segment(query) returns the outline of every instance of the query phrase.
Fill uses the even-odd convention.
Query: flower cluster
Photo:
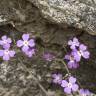
[[[82,56],[84,59],[89,59],[90,55],[89,51],[87,50],[87,46],[85,46],[85,45],[80,43],[76,37],[74,37],[73,40],[69,40],[68,42],[68,46],[69,45],[71,50],[72,50],[70,54],[65,55],[65,58],[64,59],[68,60],[68,65],[67,63],[68,67],[68,68],[72,69],[70,68],[75,68],[79,67],[79,63],[81,59]]]
[[[34,50],[35,44],[35,43],[34,39],[29,39],[29,34],[23,34],[22,36],[22,40],[18,40],[17,43],[17,47],[21,47],[22,51],[29,57],[30,57],[34,56],[32,55],[35,54],[35,48]]]
[[[58,84],[63,88],[65,93],[68,94],[74,93],[75,92],[79,92],[80,96],[90,96],[91,92],[87,89],[80,89],[79,91],[79,85],[76,83],[77,79],[76,78],[72,76],[68,77],[68,79],[64,80],[63,81],[62,77],[63,79],[62,74],[58,74],[60,73],[56,74],[52,74],[52,78],[53,78],[52,82],[56,84]]]
[[[0,44],[2,49],[0,49],[0,57],[4,58],[2,59],[6,61],[10,60],[10,57],[14,57],[15,53],[15,51],[14,50],[10,50],[11,45],[12,41],[11,38],[9,38],[5,35],[1,37]]]
[[[0,52],[0,57],[4,58],[2,59],[6,61],[10,60],[10,57],[14,57],[16,53],[14,50],[10,50],[11,48],[12,39],[7,37],[6,35],[5,35],[1,37],[0,43],[1,47]],[[29,34],[23,34],[22,37],[23,40],[18,40],[17,43],[17,47],[22,47],[22,51],[29,57],[30,57],[34,56],[32,55],[35,54],[35,48],[34,50],[35,44],[35,43],[34,39],[29,39]]]
[[[64,60],[65,58],[68,62],[67,63],[68,68],[71,68],[69,69],[74,68],[75,68],[75,69],[79,67],[79,63],[81,59],[82,56],[84,59],[88,59],[90,55],[89,51],[87,50],[87,46],[85,46],[85,45],[80,43],[76,37],[74,38],[72,39],[74,40],[69,40],[68,43],[69,47],[70,45],[71,52],[69,54],[65,55]],[[66,94],[70,94],[76,92],[77,92],[81,95],[79,96],[92,96],[90,94],[92,93],[87,89],[79,89],[79,84],[78,86],[77,79],[76,78],[72,76],[68,76],[68,78],[63,80],[62,78],[63,78],[61,74],[54,74],[52,75],[53,81],[53,83],[58,84],[62,87],[63,87],[64,91]]]

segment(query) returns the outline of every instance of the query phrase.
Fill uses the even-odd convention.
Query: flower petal
[[[80,55],[78,51],[73,51],[72,54],[75,60],[78,62],[81,60],[81,53]]]
[[[71,83],[75,83],[76,82],[76,78],[75,78],[71,76],[70,78],[69,76],[69,82]]]
[[[72,40],[69,40],[68,43],[68,45],[72,45]]]
[[[24,52],[28,51],[29,47],[27,46],[23,46],[22,49],[23,53]]]
[[[64,59],[70,60],[70,55],[65,55]]]
[[[45,53],[44,55],[43,53],[43,58],[47,61],[52,61],[55,57],[53,54],[49,53]]]
[[[0,45],[3,45],[3,42],[4,41],[0,40]]]
[[[23,40],[28,40],[29,38],[29,34],[23,34],[22,36]]]
[[[74,56],[74,57],[77,62],[79,62],[81,60],[81,56],[77,55]]]
[[[5,55],[3,56],[3,60],[9,61],[8,60],[10,59],[9,55]]]
[[[62,80],[61,85],[63,87],[67,87],[68,86],[68,82],[66,80]]]
[[[9,53],[10,57],[14,57],[15,53],[15,51],[10,51]]]
[[[77,84],[73,84],[72,86],[72,90],[75,91],[77,91],[79,87]]]
[[[65,89],[64,87],[64,92],[68,94],[71,94],[71,88],[67,87]]]
[[[58,74],[52,74],[52,78],[55,78],[57,75]]]
[[[57,84],[61,84],[61,79],[55,79],[57,78],[53,79],[53,83]]]
[[[7,36],[5,35],[1,37],[2,40],[6,40],[7,38]]]
[[[77,46],[73,44],[70,48],[73,49],[77,48],[74,46]]]
[[[69,61],[67,65],[68,65],[68,68],[73,69],[71,68],[75,69],[79,67],[79,64],[78,63]]]
[[[33,39],[29,40],[29,45],[30,47],[34,47],[35,45],[35,43]]]
[[[62,80],[62,74],[53,74],[52,73],[53,83],[60,84],[61,84]]]
[[[0,56],[3,56],[4,54],[4,50],[0,50]]]
[[[75,42],[75,45],[78,46],[79,46],[80,43],[79,42],[77,38],[75,38],[77,37],[73,38],[73,42]]]
[[[32,50],[28,50],[24,53],[29,57],[30,57],[34,56],[32,55],[35,54],[35,50],[33,48]]]
[[[82,89],[84,88],[80,89],[79,93],[80,95],[89,96],[91,95],[91,92],[87,89]]]
[[[89,95],[90,96],[91,92],[87,89],[85,89],[86,96],[87,95]]]
[[[74,63],[73,68],[75,68],[75,69],[79,67],[79,64],[78,63]]]
[[[3,46],[4,49],[9,49],[10,48],[10,44],[8,43],[4,45]]]
[[[17,43],[18,48],[19,47],[23,46],[23,41],[22,40],[18,40]]]
[[[12,43],[12,42],[11,38],[8,38],[7,41],[8,43]]]
[[[68,65],[68,68],[72,69],[73,68],[73,64],[74,62],[69,61],[67,65]]]
[[[75,36],[73,39],[73,42],[78,42],[78,40]]]
[[[82,95],[85,94],[85,90],[84,89],[80,89],[79,93]]]
[[[86,59],[88,59],[90,54],[88,51],[84,51],[86,52],[83,52],[82,56]]]
[[[80,50],[85,51],[87,48],[88,47],[83,44],[82,43],[79,47]]]

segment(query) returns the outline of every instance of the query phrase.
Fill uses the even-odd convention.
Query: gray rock
[[[58,63],[60,62],[47,62],[42,58],[43,54],[43,53],[48,51],[54,53],[56,57],[61,58],[65,55],[65,51],[63,49],[62,51],[62,46],[66,47],[68,40],[74,37],[74,36],[78,36],[81,42],[88,46],[88,50],[89,49],[92,55],[90,60],[88,61],[80,62],[80,68],[76,71],[72,71],[72,74],[77,77],[81,84],[83,86],[86,88],[91,89],[94,94],[96,91],[96,85],[95,87],[96,81],[96,51],[96,37],[88,34],[86,32],[84,33],[80,30],[77,29],[79,28],[87,30],[88,27],[89,29],[88,24],[92,21],[93,22],[94,21],[95,22],[95,19],[93,21],[92,20],[88,21],[86,21],[86,16],[89,18],[89,15],[84,15],[85,14],[87,14],[86,11],[89,12],[90,6],[94,6],[90,8],[94,8],[91,10],[94,10],[95,2],[93,5],[92,1],[88,0],[88,2],[85,1],[87,0],[80,0],[80,4],[75,2],[76,4],[70,3],[74,1],[65,1],[66,5],[71,4],[69,5],[74,4],[70,7],[77,5],[79,5],[77,7],[69,8],[71,10],[67,11],[61,11],[61,9],[63,10],[61,7],[56,5],[57,4],[59,5],[59,3],[49,3],[53,1],[53,0],[48,1],[40,0],[29,0],[32,2],[31,3],[26,0],[1,0],[0,5],[0,26],[0,35],[6,34],[7,35],[17,41],[21,38],[20,34],[28,32],[29,33],[31,37],[36,35],[36,46],[37,52],[36,50],[36,55],[29,59],[23,54],[19,53],[6,64],[6,62],[2,62],[2,64],[0,64],[0,96],[45,96],[44,92],[40,89],[37,83],[33,80],[33,76],[30,72],[34,73],[40,82],[48,92],[51,95],[57,94],[54,96],[64,96],[64,92],[55,87],[50,84],[51,81],[50,74],[56,71],[60,71],[65,77],[66,73],[65,67],[61,63],[61,61],[59,65]],[[81,4],[85,5],[83,9],[82,6],[78,13],[80,16],[76,15],[78,11],[73,11],[78,7],[79,9],[80,5]],[[63,25],[65,27],[66,25],[69,26],[74,26],[75,28],[71,27],[64,28],[60,27]],[[95,31],[87,31],[91,34],[96,35]],[[29,71],[25,70],[24,65],[26,66]],[[84,9],[86,5],[89,9],[88,10]],[[9,23],[13,23],[14,27],[9,24]],[[80,19],[80,21],[82,16],[82,23],[78,20]],[[22,62],[22,63],[17,59],[19,58]],[[43,44],[45,48],[43,50]],[[80,10],[82,9],[82,13],[80,13],[81,11]],[[64,16],[64,12],[66,13]],[[95,26],[95,24],[91,23]],[[55,92],[52,90],[56,90]],[[14,50],[17,50],[17,46],[16,49]],[[93,14],[92,16],[90,18],[92,18]],[[12,47],[15,48],[15,46]],[[41,15],[42,12],[42,17]],[[51,14],[54,13],[53,15]],[[54,24],[51,23],[56,23]],[[80,34],[79,36],[77,35]]]
[[[96,24],[96,1],[94,0],[27,0],[33,3],[34,5],[38,7],[42,14],[44,18],[48,19],[49,20],[54,23],[56,23],[63,26],[64,28],[67,24],[67,26],[73,26],[73,27],[81,29],[86,31],[90,34],[92,35],[96,35],[96,26],[95,28]]]

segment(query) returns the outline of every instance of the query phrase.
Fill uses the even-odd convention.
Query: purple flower
[[[3,49],[5,50],[0,50],[0,57],[3,57],[3,60],[7,61],[10,60],[10,57],[14,57],[15,53],[15,51],[7,49]]]
[[[62,74],[52,74],[53,82],[53,83],[57,84],[61,84],[62,80]]]
[[[11,43],[12,43],[12,42],[11,38],[9,38],[5,35],[0,38],[3,40],[0,40],[0,45],[4,46],[2,47],[5,48],[9,48]]]
[[[17,45],[18,47],[22,47],[22,51],[25,52],[28,50],[29,50],[30,46],[31,48],[35,46],[35,44],[34,39],[29,39],[29,34],[23,34],[22,37],[23,40],[19,40],[17,41]]]
[[[68,60],[68,64],[67,62],[68,68],[73,69],[71,68],[75,69],[79,67],[79,65],[76,61],[72,55],[65,55],[65,58],[64,59]]]
[[[91,94],[91,92],[87,89],[80,89],[79,93],[80,93],[81,96],[90,96]]]
[[[25,52],[25,53],[28,57],[32,57],[35,53],[35,49],[30,49]]]
[[[43,56],[44,59],[48,61],[52,61],[55,57],[53,54],[49,53],[45,53]]]
[[[70,45],[70,48],[73,49],[74,49],[79,46],[80,43],[79,42],[77,38],[75,37],[74,36],[73,41],[71,40],[68,41],[68,45]]]
[[[90,55],[89,51],[87,51],[87,46],[86,46],[83,44],[82,43],[79,47],[79,50],[75,49],[72,53],[72,54],[78,63],[81,59],[81,57],[86,58],[84,59],[88,59]]]
[[[75,78],[71,76],[70,78],[69,76],[69,82],[65,81],[67,80],[62,80],[61,86],[64,87],[64,92],[68,94],[71,94],[72,91],[75,92],[77,91],[79,87],[76,83],[76,78]]]

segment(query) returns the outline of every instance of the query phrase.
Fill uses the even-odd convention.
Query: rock
[[[12,60],[14,61],[8,62],[2,62],[0,65],[0,96],[45,96],[45,94],[41,92],[41,91],[38,86],[38,85],[34,79],[33,78],[33,74],[32,76],[31,72],[34,74],[35,71],[33,70],[35,69],[31,70],[30,74],[26,69],[25,71],[25,69],[19,61],[18,64],[17,64],[15,60],[17,59]],[[14,64],[11,63],[14,62]],[[30,70],[29,67],[28,70]]]
[[[41,14],[36,6],[35,7],[32,3],[25,1],[27,0],[16,2],[18,0],[8,0],[7,2],[3,1],[2,2],[0,5],[3,7],[0,7],[0,14],[2,14],[2,18],[5,18],[6,20],[6,22],[2,22],[2,24],[0,21],[0,25],[3,25],[1,26],[0,27],[0,36],[4,35],[5,34],[12,35],[9,37],[15,38],[19,38],[21,33],[26,32],[24,33],[28,32],[33,35],[35,35],[35,36],[40,38],[44,43],[51,43],[51,45],[53,44],[66,45],[68,40],[70,39],[68,38],[71,38],[75,36],[81,32],[81,30],[78,30],[74,28],[65,28],[67,29],[60,27],[62,26],[58,26],[58,24],[53,24],[49,22],[49,20],[44,19],[46,18],[42,18]],[[19,36],[15,35],[18,34]],[[13,37],[11,36],[14,35]]]
[[[38,7],[41,12],[43,17],[54,23],[56,23],[60,25],[61,26],[65,27],[67,24],[67,26],[71,26],[76,28],[80,28],[79,29],[87,31],[88,33],[92,35],[96,35],[96,26],[95,28],[96,24],[96,7],[95,3],[96,4],[95,0],[27,0],[33,3],[34,5]]]
[[[4,35],[5,34],[12,35],[9,37],[14,38],[16,38],[16,41],[20,36],[15,35],[18,34],[22,34],[24,32],[28,32],[32,35],[35,35],[39,37],[45,44],[48,43],[52,45],[53,44],[57,44],[66,46],[68,40],[74,38],[72,37],[77,36],[83,31],[72,27],[63,28],[60,26],[58,26],[58,24],[63,25],[63,24],[58,23],[57,25],[54,20],[49,19],[51,18],[46,18],[48,19],[47,21],[44,17],[43,19],[39,11],[42,6],[41,5],[40,7],[38,2],[41,0],[35,1],[37,0],[29,0],[33,3],[27,2],[27,0],[16,2],[18,0],[9,0],[6,2],[7,1],[2,1],[0,8],[1,19],[5,19],[3,20],[5,21],[1,20],[0,25],[4,25],[5,26],[0,26],[0,36]],[[93,36],[92,38],[89,38],[90,37],[85,31],[83,38],[80,34],[79,38],[80,36],[82,39],[82,40],[86,41],[88,37],[88,40],[90,43],[90,45],[89,42],[86,44],[92,47],[91,48],[95,46],[96,45],[92,43],[95,42],[96,42],[96,39],[92,40]],[[84,3],[89,6],[90,5],[91,7],[93,3],[89,0],[91,2],[85,2],[82,0],[79,1],[83,3]],[[7,25],[7,23],[12,23],[12,21],[14,26],[15,24],[15,27]],[[56,24],[51,24],[53,23],[48,21],[50,20],[52,21]],[[58,17],[57,19],[56,23],[58,21]],[[52,2],[51,0],[50,2]],[[65,25],[67,25],[66,23]],[[89,32],[91,32],[90,30]],[[85,43],[87,42],[83,42]]]
[[[64,1],[66,5],[72,5],[70,6],[72,7],[68,6],[70,10],[69,11],[67,7],[67,11],[61,6],[66,6],[62,3],[59,7],[59,2],[62,0],[58,0],[58,3],[55,3],[56,0],[50,0],[50,2],[47,0],[2,0],[0,3],[0,37],[5,34],[9,37],[16,41],[20,39],[23,33],[29,33],[31,38],[34,34],[35,37],[36,35],[36,56],[33,57],[29,59],[23,54],[19,53],[7,63],[1,60],[0,61],[1,62],[0,67],[0,96],[45,96],[45,95],[33,78],[32,74],[29,73],[31,72],[35,74],[39,81],[44,87],[48,92],[50,95],[54,95],[56,93],[57,96],[62,96],[53,91],[54,90],[58,90],[58,88],[51,85],[49,81],[51,79],[48,75],[54,72],[61,72],[65,77],[66,73],[65,67],[61,63],[61,61],[59,65],[58,63],[60,62],[46,62],[42,57],[44,52],[48,51],[54,53],[56,57],[61,58],[66,55],[65,54],[64,49],[63,50],[62,46],[66,47],[68,40],[74,38],[72,37],[77,36],[80,41],[88,46],[92,55],[90,61],[85,61],[80,63],[80,67],[77,71],[73,71],[73,74],[80,79],[80,83],[86,88],[91,89],[95,94],[96,90],[96,75],[95,77],[96,71],[96,59],[96,47],[95,45],[96,41],[96,37],[83,32],[85,34],[81,34],[83,29],[90,33],[91,34],[96,35],[94,26],[92,30],[88,27],[90,24],[95,26],[95,15],[95,11],[94,6],[95,8],[95,3],[93,4],[91,0],[85,1],[87,0],[74,1],[76,0],[70,0],[70,3],[68,0]],[[91,15],[89,17],[89,13],[85,13],[91,11],[89,10],[93,10]],[[30,72],[26,70],[25,71],[24,65],[25,65]],[[18,48],[13,46],[14,50],[18,50],[16,49]],[[66,28],[64,28],[66,26],[70,26]],[[14,26],[10,25],[13,24]],[[29,1],[31,2],[26,2]],[[85,9],[88,8],[90,9]],[[66,14],[63,13],[65,12]],[[42,12],[42,17],[41,15]],[[93,16],[94,18],[92,19]],[[78,29],[80,28],[81,30]],[[78,35],[79,32],[79,37]],[[94,12],[94,16],[93,15]]]

